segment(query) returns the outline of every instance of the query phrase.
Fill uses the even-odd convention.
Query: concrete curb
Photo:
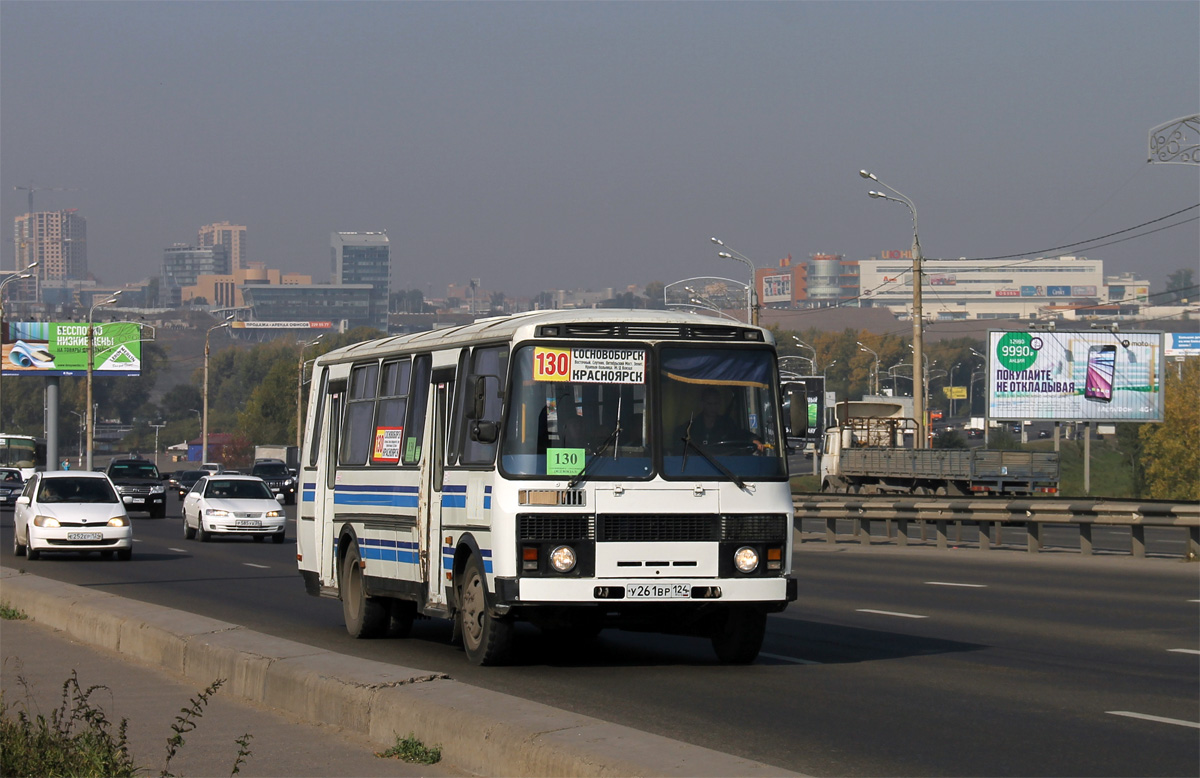
[[[410,732],[424,743],[441,746],[446,760],[461,769],[483,775],[560,776],[791,776],[797,773],[453,681],[445,675],[347,656],[249,630],[237,625],[51,580],[0,566],[0,602],[25,612],[33,620],[61,630],[77,640],[156,665],[203,686],[225,677],[223,692],[287,712],[309,722],[339,727],[365,735],[385,749]]]

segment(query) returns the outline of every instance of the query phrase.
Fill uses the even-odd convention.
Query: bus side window
[[[423,438],[430,384],[431,357],[427,355],[419,355],[414,360],[412,374],[412,386],[407,421],[404,433],[404,445],[402,459],[404,465],[417,465],[421,458],[421,446]]]
[[[463,464],[476,465],[489,465],[494,462],[497,448],[498,433],[503,409],[504,380],[507,368],[508,347],[498,346],[474,349],[471,356],[470,371],[461,384],[460,394],[464,396],[464,403],[459,412],[463,416],[467,417],[463,442]]]
[[[404,439],[407,435],[404,428],[409,398],[411,365],[410,360],[405,359],[400,361],[386,362],[383,366],[382,382],[374,430],[374,441],[371,457],[371,464],[394,464],[399,462],[404,452]]]
[[[464,348],[460,354],[456,376],[458,377],[457,384],[452,394],[453,404],[449,410],[451,423],[447,440],[445,462],[448,467],[458,464],[466,422],[466,416],[465,405],[468,399],[467,387],[471,384],[467,379],[466,373],[469,360],[469,349]]]
[[[374,439],[374,422],[379,366],[375,363],[354,367],[351,373],[349,390],[346,400],[346,419],[343,432],[344,438],[341,448],[339,465],[365,465]]]
[[[319,392],[316,396],[316,411],[311,423],[312,427],[310,431],[312,437],[308,459],[308,467],[316,467],[322,434],[323,434],[324,412],[328,387],[328,370],[322,370]]]

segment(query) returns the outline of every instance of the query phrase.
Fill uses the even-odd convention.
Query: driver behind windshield
[[[678,449],[684,446],[683,439],[689,437],[692,442],[707,446],[719,444],[731,445],[742,444],[748,446],[752,444],[757,451],[762,451],[764,447],[763,442],[735,424],[725,412],[726,399],[718,388],[712,385],[703,387],[699,409],[691,413],[690,419],[678,427],[673,445]]]

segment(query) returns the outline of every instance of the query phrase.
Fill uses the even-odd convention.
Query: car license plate
[[[103,539],[102,533],[96,532],[67,532],[67,541],[99,541]]]
[[[262,523],[258,520],[237,519],[239,520],[235,520],[235,526],[242,527],[260,527]]]
[[[626,599],[691,598],[691,584],[674,584],[632,584],[626,586]]]

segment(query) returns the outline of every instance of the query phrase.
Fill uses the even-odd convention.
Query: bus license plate
[[[239,519],[235,521],[235,526],[242,527],[260,527],[262,523],[258,520],[249,520]]]
[[[69,532],[67,535],[67,541],[99,541],[103,539],[102,533],[94,532]]]
[[[691,598],[691,584],[676,584],[632,584],[626,586],[626,599]]]

